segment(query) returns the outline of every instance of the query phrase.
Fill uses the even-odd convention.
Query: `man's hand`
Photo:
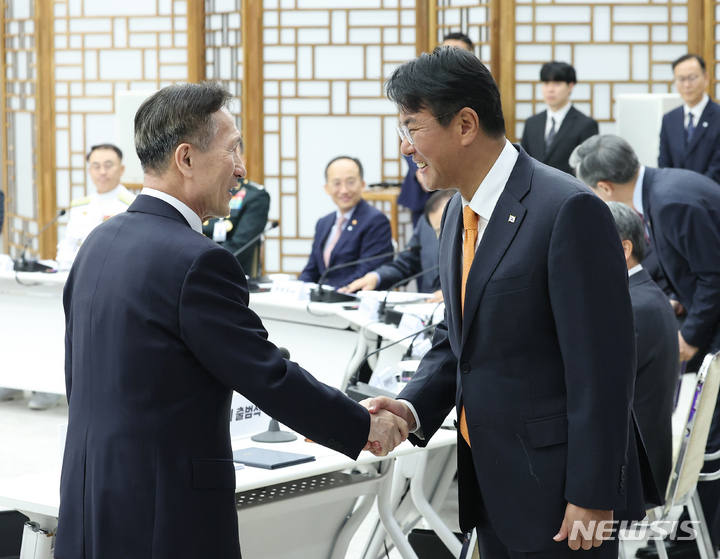
[[[385,396],[377,396],[379,397],[365,399],[359,403],[367,408],[371,414],[375,414],[382,410],[386,410],[403,419],[406,423],[410,431],[414,431],[416,427],[415,423],[415,418],[407,405],[400,401],[389,398]]]
[[[371,415],[371,425],[367,443],[363,450],[368,450],[376,456],[385,456],[396,447],[407,439],[408,433],[408,427],[405,420],[385,410],[379,410]]]
[[[441,290],[438,290],[434,292],[432,297],[429,298],[424,302],[429,303],[439,303],[444,301],[443,295]]]
[[[559,533],[552,538],[558,542],[568,539],[568,546],[573,550],[583,549],[588,550],[594,547],[598,547],[611,535],[613,524],[613,511],[606,511],[594,509],[587,509],[568,503],[563,521]],[[587,532],[591,532],[591,538],[586,536]]]
[[[673,309],[676,315],[681,315],[685,314],[685,310],[683,306],[679,301],[672,299],[671,298],[670,302]]]
[[[684,339],[681,333],[678,331],[679,343],[679,347],[680,361],[689,361],[694,357],[697,352],[699,348],[688,344]]]
[[[369,273],[364,276],[354,281],[347,286],[338,289],[339,292],[346,293],[354,293],[361,290],[365,291],[368,290],[374,290],[376,287],[378,282],[376,273]]]

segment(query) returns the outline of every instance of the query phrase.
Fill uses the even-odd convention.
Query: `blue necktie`
[[[693,114],[691,111],[688,115],[689,119],[686,134],[686,140],[689,144],[691,140],[695,130],[695,126],[693,122]]]
[[[552,126],[548,133],[548,135],[546,139],[546,150],[550,147],[553,141],[556,134],[556,127],[555,129],[556,123],[554,117],[551,117]]]

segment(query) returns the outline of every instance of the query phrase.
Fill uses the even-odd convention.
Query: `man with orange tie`
[[[385,215],[362,199],[362,193],[365,188],[362,163],[356,158],[340,155],[329,162],[325,171],[325,190],[337,206],[337,210],[318,220],[310,256],[306,266],[298,279],[307,282],[317,282],[328,268],[387,253],[392,253],[392,234],[389,220]],[[392,254],[365,262],[340,268],[328,273],[323,282],[337,288],[343,286],[392,259]]]
[[[460,528],[467,533],[476,527],[481,558],[617,558],[618,539],[603,540],[615,520],[641,519],[645,513],[644,480],[652,481],[640,467],[641,443],[637,440],[631,410],[635,373],[635,336],[624,254],[610,210],[574,177],[538,162],[507,140],[499,92],[491,74],[477,58],[462,50],[442,48],[399,66],[386,84],[388,96],[399,109],[401,150],[418,164],[428,190],[456,188],[459,192],[447,205],[440,240],[440,279],[446,307],[445,320],[436,329],[432,347],[397,400],[380,397],[364,402],[371,412],[385,408],[408,420],[414,444],[423,445],[436,432],[454,405],[458,414],[458,469]],[[648,484],[648,502],[658,497]]]

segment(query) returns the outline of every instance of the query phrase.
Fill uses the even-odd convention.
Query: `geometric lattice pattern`
[[[448,33],[461,32],[470,37],[474,44],[474,51],[476,55],[490,70],[491,54],[491,12],[490,1],[464,0],[437,0],[437,44],[441,44],[443,39]]]
[[[2,140],[3,154],[3,187],[8,203],[6,216],[8,236],[7,243],[15,252],[34,234],[38,232],[38,205],[37,134],[36,130],[37,112],[36,86],[37,80],[37,47],[34,5],[33,0],[5,0],[5,35],[4,96],[3,119],[6,125]]]
[[[634,0],[631,4],[624,0],[608,1],[579,0],[563,1],[516,0],[516,136],[521,138],[524,119],[544,109],[539,81],[539,71],[543,63],[552,60],[568,62],[576,68],[578,81],[572,93],[573,104],[581,111],[599,121],[601,134],[614,132],[614,97],[622,93],[671,93],[673,78],[670,62],[687,52],[688,30],[688,0]]]
[[[67,207],[72,199],[95,191],[86,171],[85,157],[89,146],[100,143],[115,143],[115,92],[131,90],[156,90],[171,84],[187,80],[187,0],[126,0],[111,2],[91,0],[53,0],[54,18],[56,121],[57,203],[59,207]],[[60,227],[58,239],[65,234]]]
[[[711,85],[711,95],[716,102],[720,97],[720,22],[720,1],[714,1],[710,5],[713,11],[704,15],[716,24],[711,28],[714,29],[714,34],[706,39],[712,46],[711,52],[712,52],[711,60],[707,60],[708,64],[713,64],[714,66],[712,74],[713,78]]]

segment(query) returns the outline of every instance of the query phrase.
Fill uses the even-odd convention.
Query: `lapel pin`
[[[704,123],[703,121],[703,126],[704,128],[708,126],[708,122],[706,120]]]
[[[351,231],[353,230],[353,226],[351,225],[347,227],[347,231]]]
[[[509,214],[508,222],[513,223],[515,223],[516,219],[516,216],[511,214],[510,216]]]
[[[351,224],[353,225],[357,225],[357,220],[352,220]]]

